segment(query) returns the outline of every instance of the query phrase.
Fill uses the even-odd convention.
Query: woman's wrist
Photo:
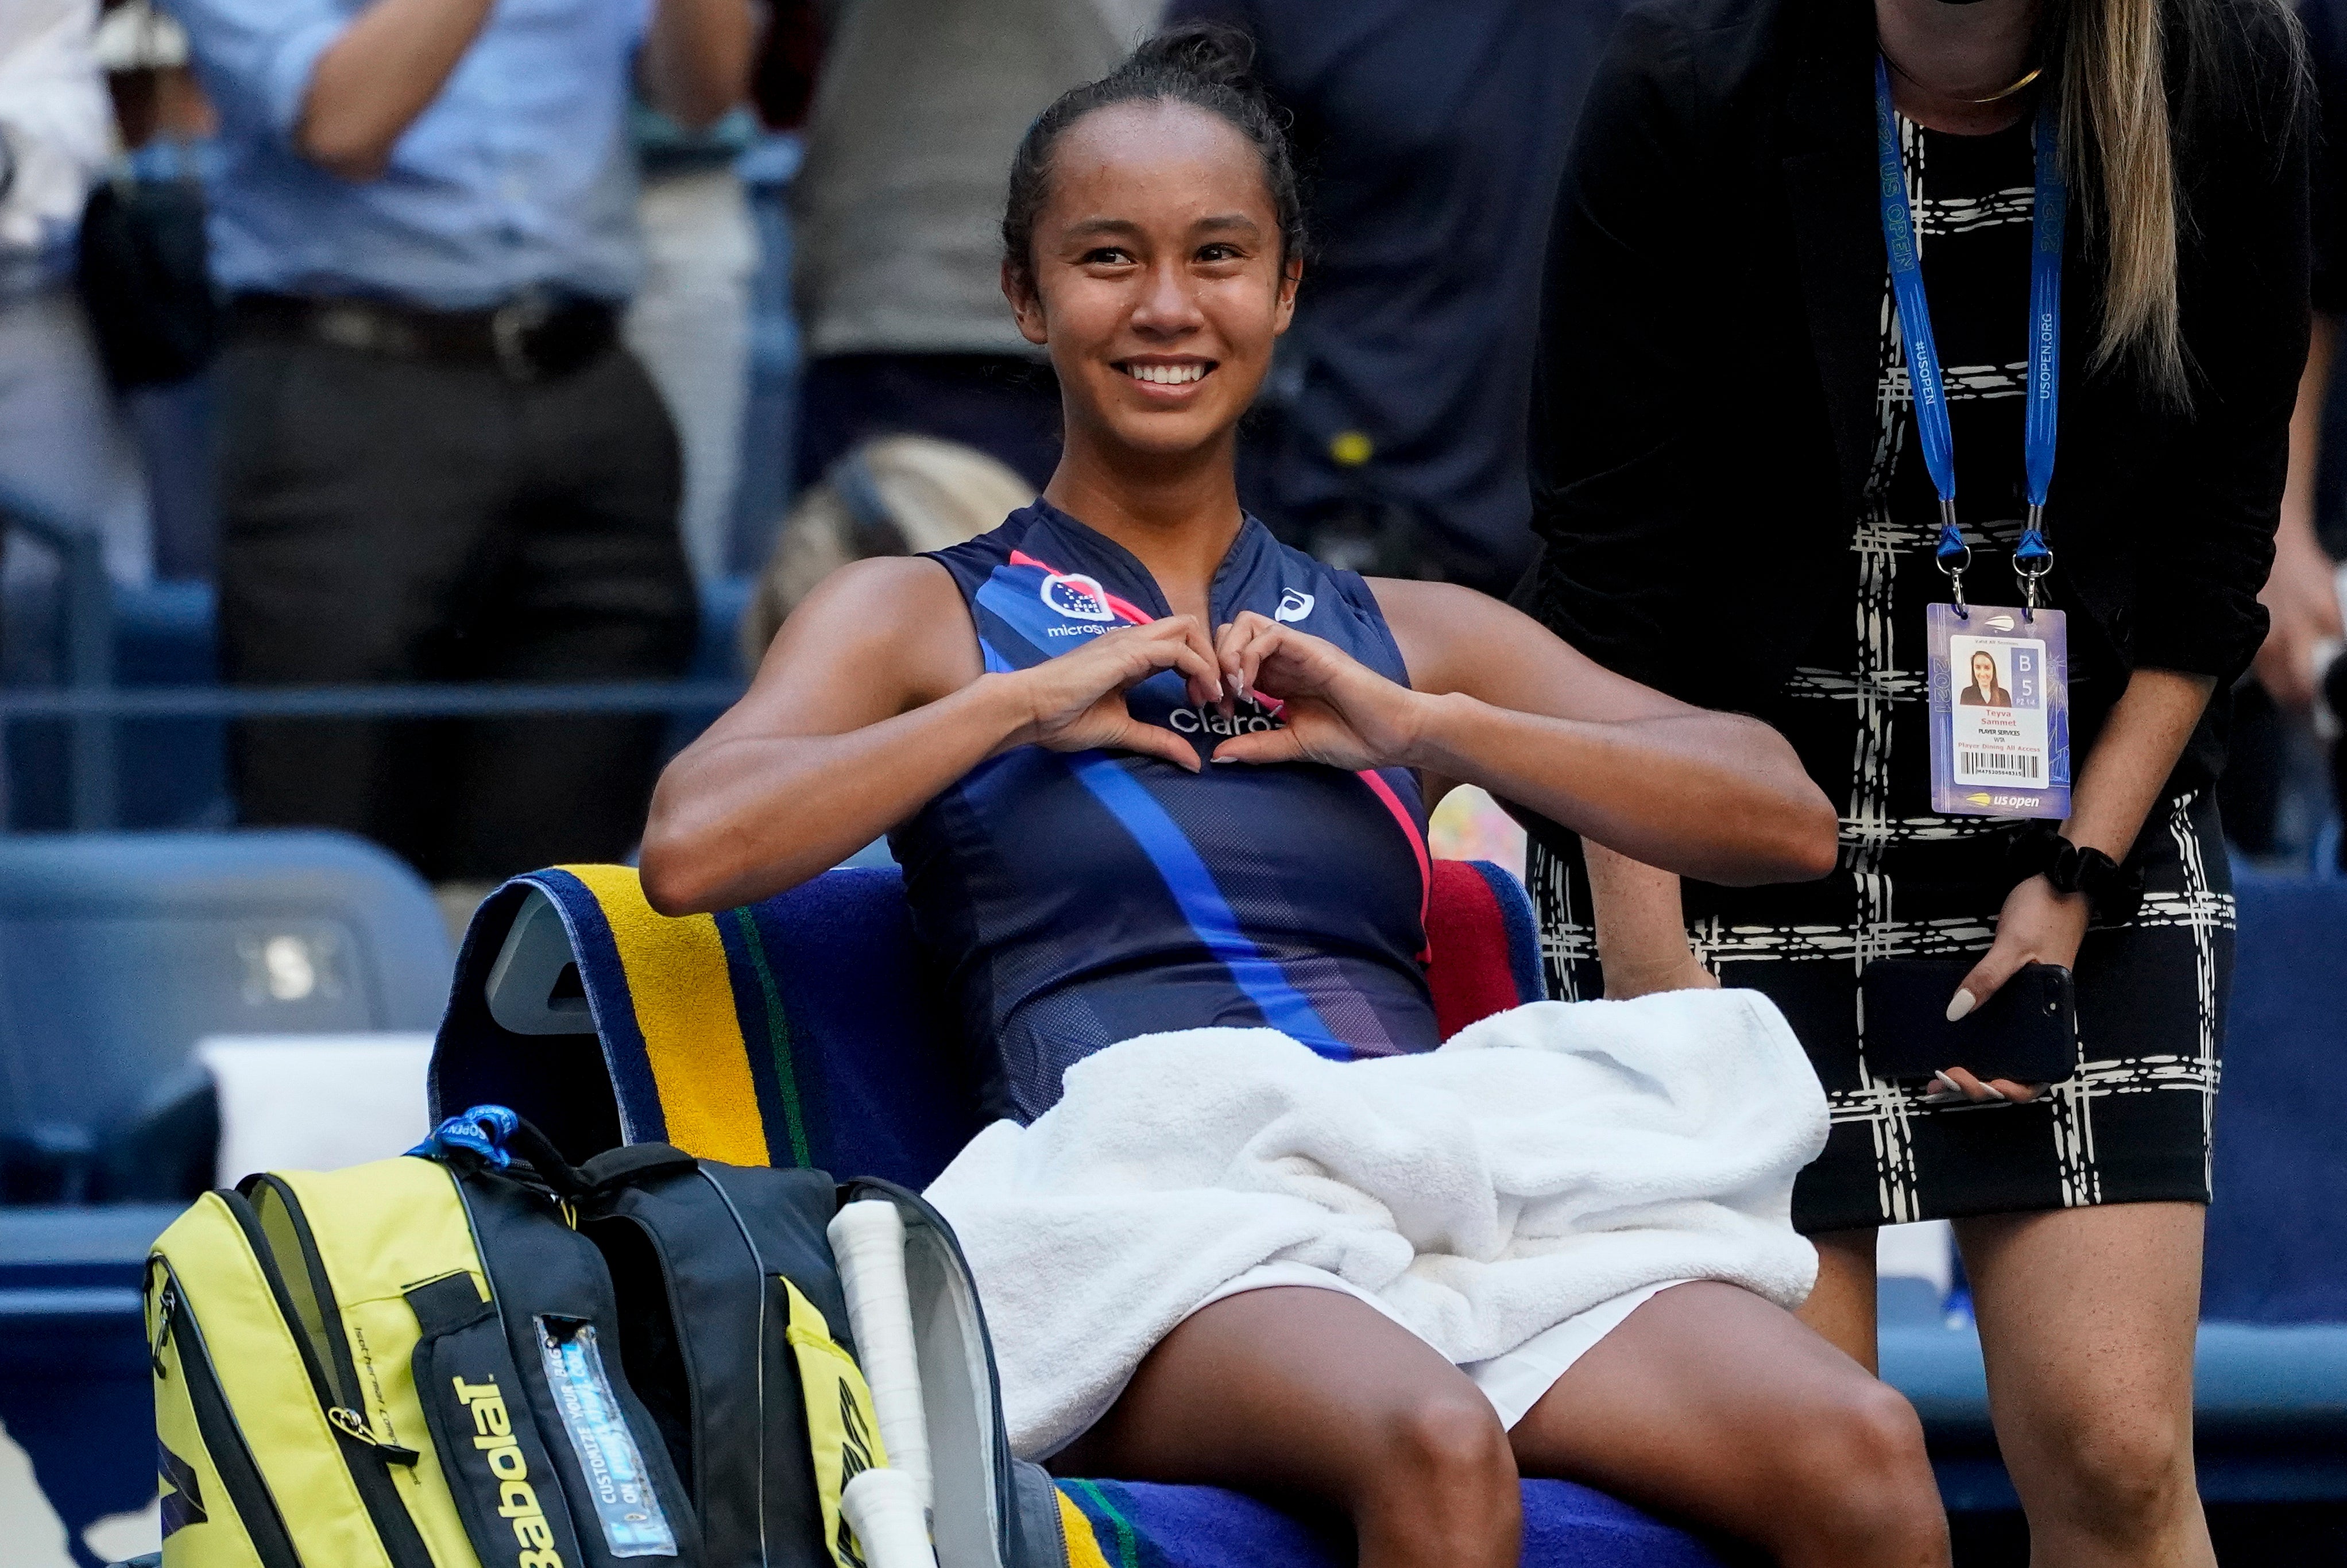
[[[948,701],[963,705],[989,743],[983,755],[991,756],[1034,741],[1040,730],[1040,716],[1031,689],[1031,671],[986,671]]]
[[[1396,723],[1400,736],[1391,765],[1433,772],[1467,784],[1483,784],[1469,753],[1473,748],[1460,744],[1463,732],[1484,704],[1462,692],[1430,693],[1399,686],[1404,699]]]

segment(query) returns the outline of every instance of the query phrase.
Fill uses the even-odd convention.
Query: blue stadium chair
[[[2347,881],[2280,878],[2237,871],[2239,939],[2216,1130],[2215,1173],[2196,1371],[2196,1435],[2202,1496],[2215,1502],[2347,1501],[2347,1163],[2339,1153],[2347,1100]],[[1961,1510],[2016,1506],[1991,1433],[1978,1338],[1966,1314],[1951,1322],[1922,1282],[1888,1281],[1881,1308],[1882,1375],[1909,1396],[1923,1419],[1949,1506]]]
[[[54,1191],[27,1194],[72,1202],[86,1196],[93,1162],[109,1132],[137,1117],[149,1095],[180,1071],[196,1040],[209,1034],[429,1030],[436,1023],[454,961],[445,926],[427,887],[399,861],[362,840],[324,831],[0,836],[0,1132],[24,1161],[46,1166]]]
[[[140,1262],[176,1204],[53,1205],[152,1187],[158,1158],[167,1184],[191,1164],[196,1185],[210,1185],[211,1152],[202,1114],[180,1114],[200,1089],[158,1112],[155,1098],[184,1085],[190,1048],[205,1034],[431,1030],[438,1019],[454,964],[445,924],[428,889],[400,862],[361,840],[328,832],[0,836],[0,1126],[19,1194],[51,1200],[50,1205],[0,1207],[0,1419],[25,1448],[74,1539],[96,1518],[143,1506],[154,1494],[148,1378],[138,1305]]]

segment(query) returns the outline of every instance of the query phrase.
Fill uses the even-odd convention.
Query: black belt
[[[575,297],[527,294],[488,310],[439,311],[377,300],[323,298],[268,293],[242,293],[231,302],[231,321],[240,329],[324,343],[393,358],[496,367],[518,383],[555,378],[582,368],[607,350],[618,336],[618,312],[610,302]]]

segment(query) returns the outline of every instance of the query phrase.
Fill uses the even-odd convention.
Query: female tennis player
[[[1476,784],[1646,863],[1729,885],[1819,876],[1834,865],[1836,815],[1780,737],[1757,722],[1693,708],[1606,671],[1510,607],[1447,584],[1361,579],[1285,548],[1235,498],[1233,435],[1289,321],[1304,267],[1296,180],[1280,124],[1225,36],[1191,32],[1153,41],[1110,77],[1069,93],[1037,120],[1015,160],[1004,227],[1003,287],[1023,333],[1048,350],[1063,392],[1065,454],[1044,495],[989,536],[922,558],[866,560],[836,572],[789,618],[745,698],[671,765],[657,792],[641,859],[646,893],[666,913],[716,910],[774,895],[889,834],[920,933],[944,964],[969,1034],[994,1065],[999,1112],[1030,1121],[1054,1103],[1068,1065],[1139,1033],[1219,1024],[1271,1025],[1327,1053],[1369,1058],[1440,1043],[1422,972],[1425,810],[1455,784]],[[1363,1564],[1497,1568],[1518,1560],[1518,1475],[1570,1477],[1760,1544],[1786,1565],[1944,1563],[1947,1534],[1917,1420],[1901,1399],[1783,1310],[1736,1286],[1701,1280],[1661,1290],[1602,1333],[1510,1427],[1468,1374],[1374,1308],[1339,1291],[1290,1286],[1250,1290],[1200,1307],[1156,1346],[1110,1412],[1058,1458],[1071,1472],[1304,1493],[1350,1513]]]

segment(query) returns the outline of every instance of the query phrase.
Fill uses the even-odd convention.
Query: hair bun
[[[1185,24],[1145,39],[1134,50],[1129,64],[1179,72],[1204,83],[1240,88],[1253,94],[1262,90],[1252,71],[1255,50],[1253,38],[1243,31],[1220,24],[1200,22]]]

